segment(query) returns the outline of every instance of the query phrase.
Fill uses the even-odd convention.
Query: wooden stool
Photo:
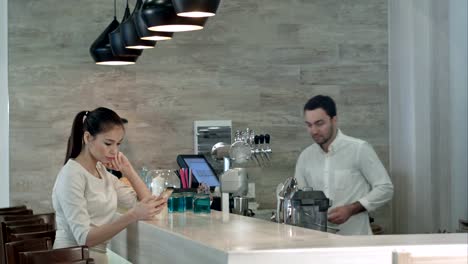
[[[85,260],[86,262],[89,258],[89,250],[87,246],[77,246],[75,247],[63,248],[51,250],[23,252],[19,253],[20,263],[25,264],[32,264],[55,263],[75,263],[72,261],[80,261]]]
[[[5,244],[6,260],[6,264],[15,264],[19,263],[19,253],[29,251],[48,250],[52,249],[52,240],[49,238],[39,238],[37,239],[30,239],[12,242],[10,242]]]
[[[6,230],[7,226],[24,225],[32,225],[41,223],[44,220],[40,218],[24,221],[25,220],[15,221],[2,221],[5,219],[3,215],[1,220],[0,229],[0,264],[4,264],[6,261],[6,259],[4,247],[4,243],[8,242]]]

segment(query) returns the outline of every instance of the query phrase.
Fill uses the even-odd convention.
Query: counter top
[[[231,214],[225,215],[213,210],[211,214],[194,214],[190,212],[169,214],[162,218],[151,221],[142,221],[131,225],[112,240],[110,246],[113,251],[135,263],[252,263],[256,262],[283,263],[293,261],[292,263],[308,263],[315,258],[322,263],[355,263],[358,259],[360,263],[391,263],[391,255],[393,251],[407,251],[420,252],[424,251],[437,252],[442,255],[447,253],[459,255],[467,254],[468,234],[389,235],[369,236],[344,236],[333,234]]]

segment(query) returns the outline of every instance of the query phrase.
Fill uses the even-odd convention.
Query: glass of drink
[[[193,198],[193,212],[197,214],[200,213],[210,213],[210,196],[207,194],[196,194]]]

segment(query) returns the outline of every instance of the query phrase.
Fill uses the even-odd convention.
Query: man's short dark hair
[[[308,100],[304,107],[304,112],[307,111],[315,110],[316,109],[321,108],[332,118],[336,116],[336,106],[334,101],[331,97],[322,95],[317,95]]]

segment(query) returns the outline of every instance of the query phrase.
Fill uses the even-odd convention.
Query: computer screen
[[[219,181],[213,170],[210,166],[205,158],[197,157],[185,157],[183,159],[188,167],[192,170],[192,173],[196,180],[200,183],[204,183],[211,187],[216,187],[220,185]]]

